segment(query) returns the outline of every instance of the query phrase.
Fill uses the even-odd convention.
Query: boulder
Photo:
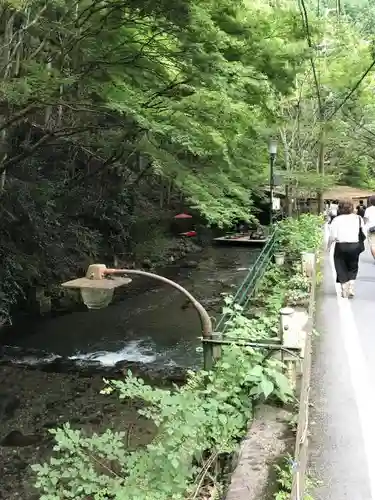
[[[20,399],[16,396],[12,394],[0,393],[0,420],[6,420],[12,418],[15,412],[20,406]]]
[[[25,435],[21,432],[17,430],[14,430],[9,433],[1,440],[0,445],[8,447],[21,447],[30,446],[38,444],[42,440],[42,436],[38,435]]]
[[[194,268],[198,266],[199,264],[199,262],[198,261],[190,260],[185,260],[187,261],[182,261],[179,263],[180,267],[187,268]]]

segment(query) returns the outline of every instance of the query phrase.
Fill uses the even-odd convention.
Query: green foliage
[[[23,29],[21,43],[25,44],[25,59],[21,61],[25,77],[9,74],[3,84],[3,97],[19,107],[34,99],[42,103],[52,100],[52,105],[62,102],[62,125],[70,125],[69,108],[76,111],[75,118],[80,122],[82,107],[91,111],[94,117],[108,116],[114,123],[113,127],[98,126],[94,133],[81,137],[89,150],[104,157],[124,142],[124,132],[131,150],[138,150],[152,165],[162,176],[173,177],[175,183],[210,220],[221,223],[247,213],[249,193],[255,181],[265,181],[266,150],[262,133],[267,126],[269,93],[288,92],[293,85],[296,71],[305,54],[301,31],[296,22],[298,13],[296,9],[255,5],[240,1],[230,4],[224,0],[212,0],[203,2],[184,1],[181,11],[150,7],[149,2],[139,2],[123,10],[121,2],[112,2],[112,11],[109,16],[104,5],[97,9],[95,2],[80,2],[73,6],[68,2],[58,2],[62,23],[56,22],[55,12],[40,8],[38,2],[30,2],[24,16],[33,21],[34,32]],[[57,60],[54,46],[45,45],[39,50],[38,43],[53,29],[65,56]],[[47,57],[52,61],[50,70],[43,64]],[[270,32],[274,33],[272,38],[264,36]]]
[[[374,83],[370,72],[365,76],[372,63],[374,51],[373,36],[374,2],[350,0],[338,2],[305,0],[308,25],[304,22],[306,38],[311,44],[310,59],[305,65],[303,72],[297,76],[295,93],[289,96],[280,96],[277,102],[280,121],[279,132],[284,154],[280,155],[285,181],[288,185],[290,198],[311,196],[335,184],[341,184],[366,188],[374,187],[373,179],[374,159],[371,146],[375,117],[373,103]]]
[[[275,500],[290,500],[290,496],[292,491],[293,465],[292,457],[288,456],[284,460],[283,465],[274,465],[277,475],[277,482],[280,488],[274,496]],[[313,483],[310,478],[307,478],[306,485],[306,490],[312,489]],[[314,500],[312,496],[308,493],[306,493],[301,500]]]
[[[258,317],[249,318],[245,316],[244,308],[234,302],[234,298],[229,295],[224,298],[225,304],[222,313],[228,315],[228,319],[224,322],[228,331],[225,335],[232,339],[242,338],[244,334],[251,340],[256,341],[272,337],[277,336],[278,332],[278,323],[277,319],[279,308],[275,302],[283,302],[282,282],[279,282],[277,287],[272,289],[270,300],[267,305],[265,310],[266,314],[263,314]],[[262,285],[267,283],[267,273],[260,284]]]
[[[302,269],[300,261],[300,256],[296,255],[298,260],[289,266],[284,268],[274,265],[270,265],[265,273],[258,286],[256,294],[251,305],[258,305],[265,314],[265,318],[263,315],[256,319],[262,323],[267,322],[265,326],[269,332],[271,331],[277,334],[279,325],[279,310],[286,305],[292,306],[295,305],[305,305],[310,293],[310,279],[301,273]]]
[[[310,282],[308,278],[302,274],[299,269],[294,269],[295,272],[292,275],[289,280],[289,284],[288,289],[286,295],[286,302],[290,305],[305,305],[309,297],[310,291]],[[297,266],[300,267],[300,265]]]
[[[286,402],[292,394],[287,380],[281,371],[281,365],[277,360],[265,359],[263,352],[239,345],[232,345],[224,349],[222,357],[212,372],[191,373],[185,386],[171,391],[150,387],[129,372],[125,381],[114,380],[106,382],[105,393],[116,391],[121,399],[142,399],[147,406],[139,410],[140,414],[154,421],[159,431],[157,437],[146,448],[131,452],[124,447],[123,433],[113,433],[109,429],[104,435],[87,437],[67,424],[62,428],[52,431],[56,441],[54,449],[56,454],[48,464],[33,466],[38,475],[37,486],[42,492],[42,500],[62,500],[66,498],[83,499],[92,494],[94,498],[114,498],[132,500],[147,498],[151,500],[183,499],[196,488],[195,482],[202,472],[202,457],[209,451],[216,455],[233,452],[246,429],[247,423],[251,416],[254,402],[260,398],[265,399],[273,395]],[[252,333],[244,328],[241,337],[252,339]]]
[[[253,302],[254,302],[262,307],[266,314],[267,318],[277,316],[278,318],[280,308],[284,305],[286,289],[288,288],[288,284],[289,276],[285,269],[275,265],[270,264],[266,270],[262,278],[258,284],[255,296]],[[276,318],[273,319],[276,325]]]
[[[278,249],[284,252],[288,256],[292,256],[292,258],[299,258],[302,251],[303,252],[315,252],[319,250],[322,244],[323,232],[323,226],[324,220],[323,216],[318,216],[310,214],[305,214],[297,218],[287,218],[278,224],[277,245]]]
[[[306,52],[296,6],[221,0],[180,0],[171,6],[165,2],[89,0],[74,2],[58,0],[44,4],[40,1],[12,0],[1,3],[0,94],[2,109],[0,147],[1,205],[0,294],[5,312],[37,283],[58,282],[81,271],[90,260],[111,261],[114,254],[125,260],[132,259],[137,243],[147,245],[147,236],[134,242],[134,228],[146,214],[174,209],[187,201],[211,224],[228,227],[236,219],[253,219],[252,193],[261,191],[267,182],[268,157],[266,143],[275,112],[271,104],[277,95],[290,92]]]

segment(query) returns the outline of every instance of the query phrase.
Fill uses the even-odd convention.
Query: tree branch
[[[7,121],[0,125],[0,132],[5,129],[26,117],[26,115],[35,110],[38,109],[38,105],[34,102],[28,105],[23,109],[20,111],[16,113]]]
[[[320,91],[320,87],[316,69],[314,59],[311,55],[309,59],[311,64],[313,74],[315,89],[317,97],[319,110],[319,114],[321,119],[323,118],[323,104]],[[306,32],[306,36],[309,48],[313,51],[313,46],[311,38],[309,23],[307,11],[306,6],[304,0],[299,0],[299,4],[302,18],[304,27]]]
[[[0,174],[4,171],[15,165],[24,159],[29,157],[39,148],[44,144],[54,138],[66,137],[78,134],[79,133],[90,130],[96,130],[101,127],[96,126],[92,127],[88,127],[72,128],[72,127],[61,129],[57,131],[49,131],[35,143],[30,147],[26,148],[23,152],[9,159],[3,163],[0,167]]]

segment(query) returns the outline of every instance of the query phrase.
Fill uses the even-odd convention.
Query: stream
[[[202,360],[199,337],[201,333],[199,318],[195,310],[181,293],[169,287],[148,279],[135,277],[125,297],[105,309],[80,311],[56,317],[34,321],[8,328],[5,332],[5,348],[3,352],[11,362],[29,365],[52,363],[63,360],[83,366],[87,365],[110,368],[121,362],[135,362],[168,369],[168,367],[193,368],[201,366]],[[189,261],[183,265],[179,264],[168,270],[168,275],[192,293],[202,303],[214,320],[220,315],[222,304],[222,294],[234,292],[259,254],[260,248],[241,246],[209,246],[199,253],[188,256]],[[140,286],[143,291],[132,294],[131,289],[132,285],[136,290]]]
[[[152,422],[138,413],[140,403],[132,400],[120,400],[116,394],[104,395],[100,393],[103,386],[103,374],[116,377],[125,369],[124,362],[137,375],[159,381],[182,381],[186,368],[202,367],[202,355],[199,351],[200,322],[197,313],[175,289],[141,277],[120,293],[118,300],[106,309],[91,311],[85,309],[65,315],[20,323],[2,332],[3,340],[0,375],[0,475],[1,479],[0,499],[34,500],[41,497],[33,488],[36,479],[29,465],[43,462],[51,457],[53,444],[49,431],[67,422],[87,435],[100,434],[110,429],[127,433],[131,449],[148,444],[157,431]],[[196,254],[188,256],[190,265],[186,260],[164,270],[163,274],[183,285],[202,303],[213,318],[219,316],[222,305],[222,294],[234,292],[259,254],[260,248],[218,246],[208,247]]]

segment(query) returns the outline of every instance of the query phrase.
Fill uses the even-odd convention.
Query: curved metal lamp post
[[[108,268],[103,264],[94,264],[89,266],[85,277],[69,281],[62,284],[63,288],[79,289],[84,303],[90,309],[101,309],[107,307],[110,303],[113,297],[115,288],[129,284],[132,280],[125,275],[136,275],[143,276],[157,280],[173,287],[185,295],[198,313],[201,321],[203,342],[204,360],[204,369],[207,370],[211,369],[213,364],[213,344],[208,342],[204,342],[204,340],[212,339],[213,333],[211,318],[201,303],[194,298],[186,289],[177,283],[162,276],[152,273],[139,270],[125,269],[114,269]]]
[[[275,160],[277,152],[277,143],[275,140],[271,139],[268,147],[270,163],[270,201],[269,199],[270,206],[269,211],[270,221],[270,225],[272,225],[273,221],[273,207],[274,191],[275,183],[274,172],[274,168]]]

